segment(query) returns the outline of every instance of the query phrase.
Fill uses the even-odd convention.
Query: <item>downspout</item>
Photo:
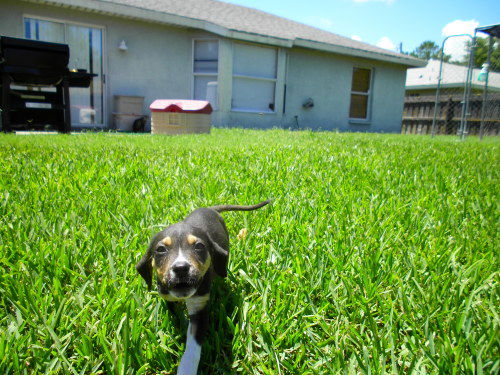
[[[285,51],[286,55],[285,64],[284,87],[283,97],[282,118],[282,128],[285,128],[286,118],[286,103],[287,91],[288,73],[289,59],[289,55],[288,51]]]

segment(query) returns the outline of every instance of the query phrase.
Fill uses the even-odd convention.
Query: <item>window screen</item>
[[[32,18],[24,18],[25,30],[25,38],[49,42],[60,43],[65,43],[65,27],[64,23],[34,19]]]
[[[277,49],[273,48],[267,48],[258,46],[235,43],[233,51],[233,77],[232,100],[232,108],[236,110],[263,112],[274,112],[275,106],[275,94],[277,74]]]
[[[193,99],[198,100],[210,100],[213,108],[218,109],[217,98],[209,95],[207,95],[207,85],[211,82],[217,82],[218,78],[218,61],[219,45],[218,40],[194,40],[194,51],[193,72],[194,76],[193,89]]]
[[[276,77],[276,62],[277,56],[276,49],[270,48],[265,48],[257,46],[240,44],[235,44],[234,53],[233,70],[235,75],[242,75],[255,77],[275,79]]]
[[[201,40],[196,40],[194,46],[194,73],[210,73],[217,74],[218,70],[218,40],[209,41]]]
[[[271,81],[263,81],[251,79],[234,77],[233,80],[233,99],[232,103],[234,109],[248,110],[263,111],[263,112],[270,111],[274,111],[275,82]]]

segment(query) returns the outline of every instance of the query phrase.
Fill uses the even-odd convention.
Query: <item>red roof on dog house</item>
[[[187,113],[192,113],[211,114],[213,110],[209,102],[200,100],[175,100],[156,99],[150,106],[150,110],[153,112],[164,112]]]

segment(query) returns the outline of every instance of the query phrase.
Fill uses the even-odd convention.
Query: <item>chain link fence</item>
[[[461,61],[469,62],[460,64],[442,61],[444,54],[441,52],[441,60],[429,60],[427,66],[408,70],[407,77],[405,102],[403,114],[402,134],[457,135],[464,137],[468,135],[491,136],[499,135],[500,129],[500,66],[498,66],[498,58],[491,59],[491,52],[498,49],[498,37],[493,36],[485,41],[473,43],[474,37],[470,35],[456,36],[468,39],[470,43],[465,43],[464,55]],[[490,55],[490,63],[483,63],[481,67],[477,67],[479,59],[477,54],[485,55],[485,44]],[[448,37],[443,43],[441,51],[446,50],[447,44],[453,41],[453,37]],[[485,61],[485,56],[480,57]]]

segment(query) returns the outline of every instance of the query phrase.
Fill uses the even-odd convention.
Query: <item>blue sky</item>
[[[500,23],[500,0],[432,0],[274,0],[222,0],[228,2],[258,9],[333,32],[348,37],[353,37],[374,45],[379,45],[390,49],[395,48],[402,42],[404,51],[411,51],[424,40],[433,40],[440,45],[445,35],[467,32],[473,32],[474,27]],[[450,45],[451,51],[459,46],[454,47]]]

